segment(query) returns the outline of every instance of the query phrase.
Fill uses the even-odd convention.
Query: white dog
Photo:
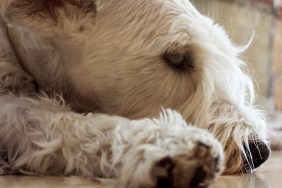
[[[117,178],[123,187],[204,187],[209,185],[225,167],[225,174],[249,171],[257,167],[267,159],[270,153],[266,139],[264,118],[261,112],[253,106],[254,96],[253,82],[245,71],[246,67],[238,56],[242,49],[234,46],[222,28],[216,25],[208,18],[200,14],[188,0],[22,0],[2,0],[0,4],[2,18],[0,34],[0,85],[1,89],[0,106],[0,145],[7,155],[4,163],[24,174],[79,175],[89,177]],[[2,169],[8,167],[2,164]]]

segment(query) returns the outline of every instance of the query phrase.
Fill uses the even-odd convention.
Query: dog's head
[[[254,96],[253,82],[245,71],[246,65],[238,56],[242,50],[234,45],[221,27],[213,23],[211,19],[200,14],[188,0],[95,0],[53,0],[49,1],[37,0],[11,0],[1,4],[2,15],[9,25],[21,29],[13,29],[15,33],[26,32],[25,38],[11,39],[21,43],[26,52],[19,56],[23,59],[28,59],[24,56],[34,57],[34,51],[42,50],[38,44],[52,42],[52,46],[63,51],[60,55],[62,62],[55,61],[49,51],[46,55],[49,60],[48,64],[57,63],[54,67],[64,67],[64,77],[63,81],[69,84],[76,94],[75,99],[81,103],[87,101],[83,106],[90,110],[93,105],[98,110],[105,113],[121,115],[130,118],[151,117],[157,115],[162,108],[171,108],[180,112],[190,122],[215,134],[224,146],[227,157],[227,168],[226,173],[234,173],[245,167],[257,167],[267,158],[269,153],[266,141],[263,115],[253,106]],[[257,144],[261,151],[266,151],[265,156],[256,149]],[[249,160],[249,155],[253,156],[256,160]],[[44,83],[39,75],[36,79]],[[69,98],[69,93],[65,91],[65,97]],[[64,92],[64,88],[53,88],[59,90]],[[23,46],[28,44],[29,50]]]

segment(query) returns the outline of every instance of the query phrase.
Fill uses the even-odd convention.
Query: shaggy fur
[[[264,115],[253,105],[255,95],[252,80],[245,71],[245,63],[237,57],[243,49],[233,46],[223,29],[201,14],[186,0],[95,0],[6,0],[0,2],[1,13],[2,17],[0,35],[0,85],[1,89],[0,106],[0,146],[7,151],[7,162],[22,173],[31,174],[80,175],[90,177],[118,178],[121,184],[126,187],[191,187],[208,186],[222,170],[224,162],[226,174],[254,169],[267,159],[269,153],[265,131]]]

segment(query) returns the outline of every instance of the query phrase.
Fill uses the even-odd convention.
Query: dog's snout
[[[270,147],[265,143],[262,141],[253,141],[249,143],[249,152],[247,152],[247,157],[247,159],[245,160],[247,164],[244,164],[244,170],[248,171],[249,170],[254,169],[258,167],[262,164],[270,157],[271,151]],[[247,151],[247,147],[245,145],[245,150]]]

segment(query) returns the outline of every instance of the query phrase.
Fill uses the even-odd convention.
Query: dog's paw
[[[208,187],[214,180],[218,174],[222,171],[222,167],[221,160],[219,155],[215,155],[210,151],[212,151],[211,147],[203,144],[199,143],[190,154],[183,153],[175,156],[168,156],[156,162],[152,169],[152,175],[155,182],[155,187],[160,188],[193,188]]]
[[[224,159],[223,154],[223,149],[217,140],[213,138],[213,136],[203,130],[188,127],[178,131],[172,130],[167,130],[170,131],[166,133],[162,132],[163,136],[162,138],[157,138],[156,142],[150,141],[152,143],[134,147],[133,151],[127,154],[124,168],[121,175],[121,181],[125,187],[136,188],[150,187],[155,188],[194,188],[207,187],[211,185],[219,174],[223,171],[223,163]]]

